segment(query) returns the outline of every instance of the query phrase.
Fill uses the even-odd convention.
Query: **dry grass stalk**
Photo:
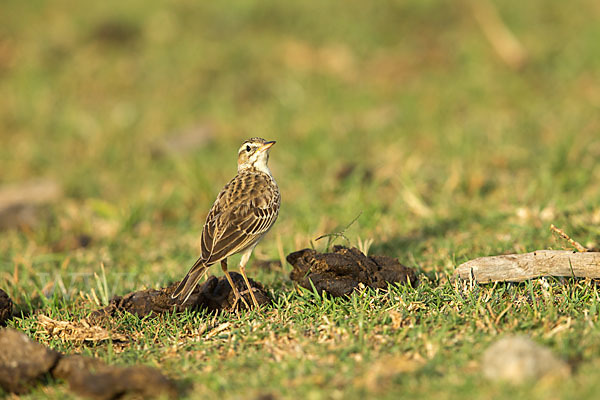
[[[53,319],[43,315],[38,315],[38,321],[41,327],[50,335],[59,337],[64,340],[68,341],[85,342],[94,342],[108,340],[127,342],[129,339],[126,335],[112,331],[109,331],[100,326],[90,324],[84,319],[78,322],[70,321],[61,321]]]
[[[475,19],[486,37],[500,58],[512,69],[519,69],[524,66],[528,58],[527,51],[515,35],[514,35],[503,21],[497,10],[489,0],[466,0],[469,6]]]

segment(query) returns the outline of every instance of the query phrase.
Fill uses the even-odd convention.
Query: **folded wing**
[[[231,255],[238,253],[255,244],[273,225],[278,215],[280,196],[276,186],[272,185],[269,176],[265,174],[265,176],[254,174],[250,176],[237,176],[238,179],[228,183],[215,202],[208,216],[203,230],[201,244],[202,257],[208,265],[214,263]]]

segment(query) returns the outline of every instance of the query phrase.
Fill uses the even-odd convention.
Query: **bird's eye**
[[[246,151],[249,152],[251,151],[251,148],[248,144],[246,147]]]

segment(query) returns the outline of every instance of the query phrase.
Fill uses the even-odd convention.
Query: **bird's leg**
[[[248,279],[245,272],[245,267],[252,253],[253,248],[250,249],[244,253],[242,255],[240,263],[240,271],[242,275],[247,286],[249,292],[252,299],[253,305],[257,308],[259,308],[259,305],[253,292],[253,288],[252,288]]]
[[[249,310],[249,306],[245,299],[241,296],[236,286],[233,282],[231,277],[228,272],[227,267],[227,259],[225,259],[221,261],[221,267],[234,293],[235,299],[231,309],[235,309],[235,308],[240,298],[245,305]]]

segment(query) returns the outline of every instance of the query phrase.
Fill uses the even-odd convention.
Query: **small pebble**
[[[543,378],[567,378],[570,374],[570,368],[564,361],[558,358],[548,349],[523,336],[510,336],[501,339],[494,343],[485,351],[482,361],[482,367],[485,377],[493,381],[501,381],[519,385],[526,382],[538,381]]]

